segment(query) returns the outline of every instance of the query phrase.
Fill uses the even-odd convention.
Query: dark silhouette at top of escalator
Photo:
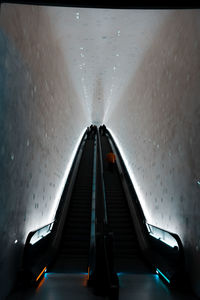
[[[100,135],[103,135],[103,137],[106,133],[106,126],[104,124],[99,127],[99,131]]]

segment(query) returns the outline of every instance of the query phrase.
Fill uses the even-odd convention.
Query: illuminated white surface
[[[121,151],[148,221],[154,224],[178,233],[184,241],[189,272],[197,292],[200,296],[200,275],[199,176],[200,172],[199,149],[199,94],[199,81],[200,21],[199,10],[168,11],[150,10],[116,10],[76,8],[37,7],[2,4],[0,21],[1,29],[0,41],[1,75],[1,118],[0,134],[2,143],[0,153],[4,166],[1,176],[1,197],[2,201],[1,218],[1,235],[4,248],[0,258],[3,263],[2,270],[5,274],[1,281],[3,289],[12,282],[10,269],[16,269],[19,255],[15,253],[25,240],[28,232],[45,224],[53,219],[75,146],[83,129],[92,122],[96,124],[105,123],[112,131]],[[20,242],[14,243],[16,236]]]
[[[57,42],[61,48],[68,68],[70,71],[72,83],[87,109],[88,117],[91,122],[103,123],[105,118],[109,116],[123,94],[129,80],[133,75],[141,61],[151,39],[169,14],[169,11],[137,10],[123,10],[84,8],[70,8],[50,7],[44,10],[48,13],[51,20],[52,28]]]
[[[59,202],[61,198],[62,193],[68,176],[74,160],[77,150],[80,144],[80,142],[86,129],[86,127],[81,133],[81,134],[76,144],[68,162],[66,168],[65,172],[58,189],[53,204],[49,217],[48,221],[47,223],[52,221],[54,219]]]
[[[200,160],[199,152],[200,144],[199,132],[200,92],[199,79],[200,73],[199,69],[200,59],[199,55],[200,43],[200,10],[171,11],[172,12],[164,21],[143,54],[143,57],[133,75],[129,80],[116,106],[110,101],[111,110],[108,106],[108,112],[105,116],[104,122],[112,131],[122,149],[127,162],[126,164],[131,170],[133,181],[137,191],[137,184],[140,188],[141,196],[138,194],[147,219],[154,225],[178,234],[184,244],[186,263],[195,292],[200,296],[200,228],[199,224],[200,216],[199,188]]]
[[[44,237],[48,235],[48,233],[49,235],[53,227],[53,223],[50,224],[45,226],[39,229],[35,232],[31,238],[29,243],[32,245],[33,245]]]
[[[169,246],[173,248],[175,247],[179,248],[179,246],[176,240],[172,235],[165,231],[160,228],[155,227],[149,224],[146,224],[150,235],[161,241]]]

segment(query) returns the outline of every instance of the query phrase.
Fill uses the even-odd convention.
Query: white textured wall
[[[200,143],[198,134],[200,114],[200,11],[186,10],[177,11],[141,10],[115,10],[51,7],[39,7],[2,4],[0,18],[0,165],[0,231],[2,246],[0,252],[0,298],[6,294],[12,285],[20,259],[23,244],[28,232],[52,220],[73,151],[84,128],[91,122],[100,123],[104,122],[113,132],[125,157],[148,222],[178,233],[184,242],[188,267],[195,290],[200,296],[200,233],[199,220],[200,170],[199,153]]]
[[[0,170],[0,235],[1,239],[0,260],[0,299],[4,299],[11,287],[19,264],[25,239],[30,231],[48,223],[53,219],[60,193],[63,186],[63,180],[67,175],[67,170],[72,154],[82,132],[87,125],[85,112],[72,84],[67,66],[64,61],[62,52],[55,40],[55,36],[48,16],[42,8],[28,6],[2,5],[0,20],[1,25],[0,32]]]
[[[147,220],[153,224],[179,234],[184,244],[188,270],[189,270],[195,290],[200,297],[200,187],[200,137],[199,133],[200,127],[200,11],[172,11],[164,23],[154,35],[136,71],[127,83],[127,87],[118,103],[108,115],[104,121],[112,131],[122,149],[142,203]]]

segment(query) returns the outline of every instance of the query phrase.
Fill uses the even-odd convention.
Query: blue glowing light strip
[[[156,269],[157,274],[158,272],[170,285],[170,281],[157,267]]]

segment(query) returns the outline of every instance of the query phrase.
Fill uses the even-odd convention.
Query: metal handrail
[[[179,251],[180,250],[183,248],[182,242],[179,236],[176,234],[161,228],[148,223],[146,223],[149,233],[149,234],[163,242],[172,247],[177,247]],[[176,245],[173,245],[169,243],[162,237],[158,237],[153,233],[152,228],[154,228],[164,233],[166,233],[171,236],[176,243]]]
[[[52,230],[54,226],[55,225],[57,224],[57,220],[59,216],[58,217],[58,212],[60,207],[59,206],[61,205],[59,205],[56,213],[55,219],[51,222],[36,229],[32,231],[30,231],[27,237],[25,244],[29,244],[30,243],[32,238],[35,233],[41,230],[46,227],[50,226],[51,224],[51,227],[48,232],[50,233]],[[85,132],[79,146],[77,150],[77,153],[75,157],[76,159],[77,155],[83,147],[84,145],[84,143],[87,137],[87,132]],[[71,169],[69,173],[67,181],[71,177],[72,169],[74,169],[74,163],[73,161]],[[61,198],[60,204],[61,204],[62,200]]]
[[[123,159],[119,150],[109,130],[107,128],[106,130],[106,134],[109,140],[111,146],[113,150],[117,154],[115,159],[119,161],[121,166],[122,166],[123,172],[121,175],[126,183],[128,189],[130,193],[134,199],[134,203],[136,204],[137,208],[137,213],[139,214],[140,220],[144,224],[144,228],[146,228],[145,223],[146,225],[146,219],[141,205],[136,192],[134,186],[127,169]]]
[[[99,248],[97,249],[98,255],[97,254],[98,264],[97,277],[99,281],[98,283],[100,291],[104,291],[105,294],[109,294],[113,288],[118,289],[118,279],[117,275],[114,270],[113,243],[113,234],[110,230],[108,225],[107,205],[105,188],[104,177],[104,173],[102,153],[101,140],[99,130],[97,132],[98,137],[99,155],[99,184],[100,188],[99,193],[99,198],[97,197],[101,205],[100,204],[101,211],[99,215],[98,223],[98,227],[99,231],[97,237],[98,244]]]
[[[129,174],[126,167],[119,150],[110,132],[106,129],[106,135],[108,138],[113,151],[115,151],[117,155],[117,164],[120,171],[121,179],[128,196],[127,198],[131,213],[134,225],[137,230],[137,235],[139,243],[145,258],[148,263],[155,268],[156,266],[158,273],[161,269],[162,275],[165,274],[164,277],[171,284],[178,284],[180,281],[181,274],[184,274],[185,268],[184,249],[180,237],[176,234],[168,231],[147,223],[147,221],[145,217]]]
[[[99,146],[99,150],[100,164],[100,168],[101,180],[103,196],[104,210],[104,224],[108,224],[107,210],[106,195],[105,190],[105,186],[103,172],[103,166],[102,151],[101,142],[100,138],[99,129],[97,131]]]
[[[90,250],[89,263],[89,267],[88,274],[90,279],[92,277],[95,268],[95,264],[96,240],[96,174],[97,156],[97,136],[95,136],[94,145],[93,167],[93,174],[92,193],[92,199],[91,218],[91,222],[90,241]]]
[[[63,225],[63,217],[66,216],[67,211],[69,203],[63,200],[61,195],[61,199],[57,209],[54,221],[51,222],[35,230],[31,231],[28,235],[25,243],[23,256],[22,263],[22,271],[26,274],[32,274],[28,280],[34,280],[34,276],[39,272],[44,263],[47,265],[51,262],[57,250],[58,244],[59,246],[60,236],[58,233],[62,231]],[[72,188],[74,177],[76,175],[77,163],[79,166],[80,159],[82,155],[82,150],[84,146],[85,142],[87,138],[87,130],[83,135],[83,136],[76,152],[64,189],[63,194],[67,192],[70,196]],[[45,253],[45,247],[49,249]]]
[[[24,244],[34,244],[42,238],[46,236],[52,232],[52,230],[53,226],[56,221],[55,220],[51,222],[33,231],[29,232],[28,236],[26,240],[26,243]],[[38,236],[38,238],[36,238],[31,242],[32,239],[36,233],[41,231],[41,230],[45,228],[46,226],[47,230],[46,228],[46,235],[44,231],[44,235]]]

